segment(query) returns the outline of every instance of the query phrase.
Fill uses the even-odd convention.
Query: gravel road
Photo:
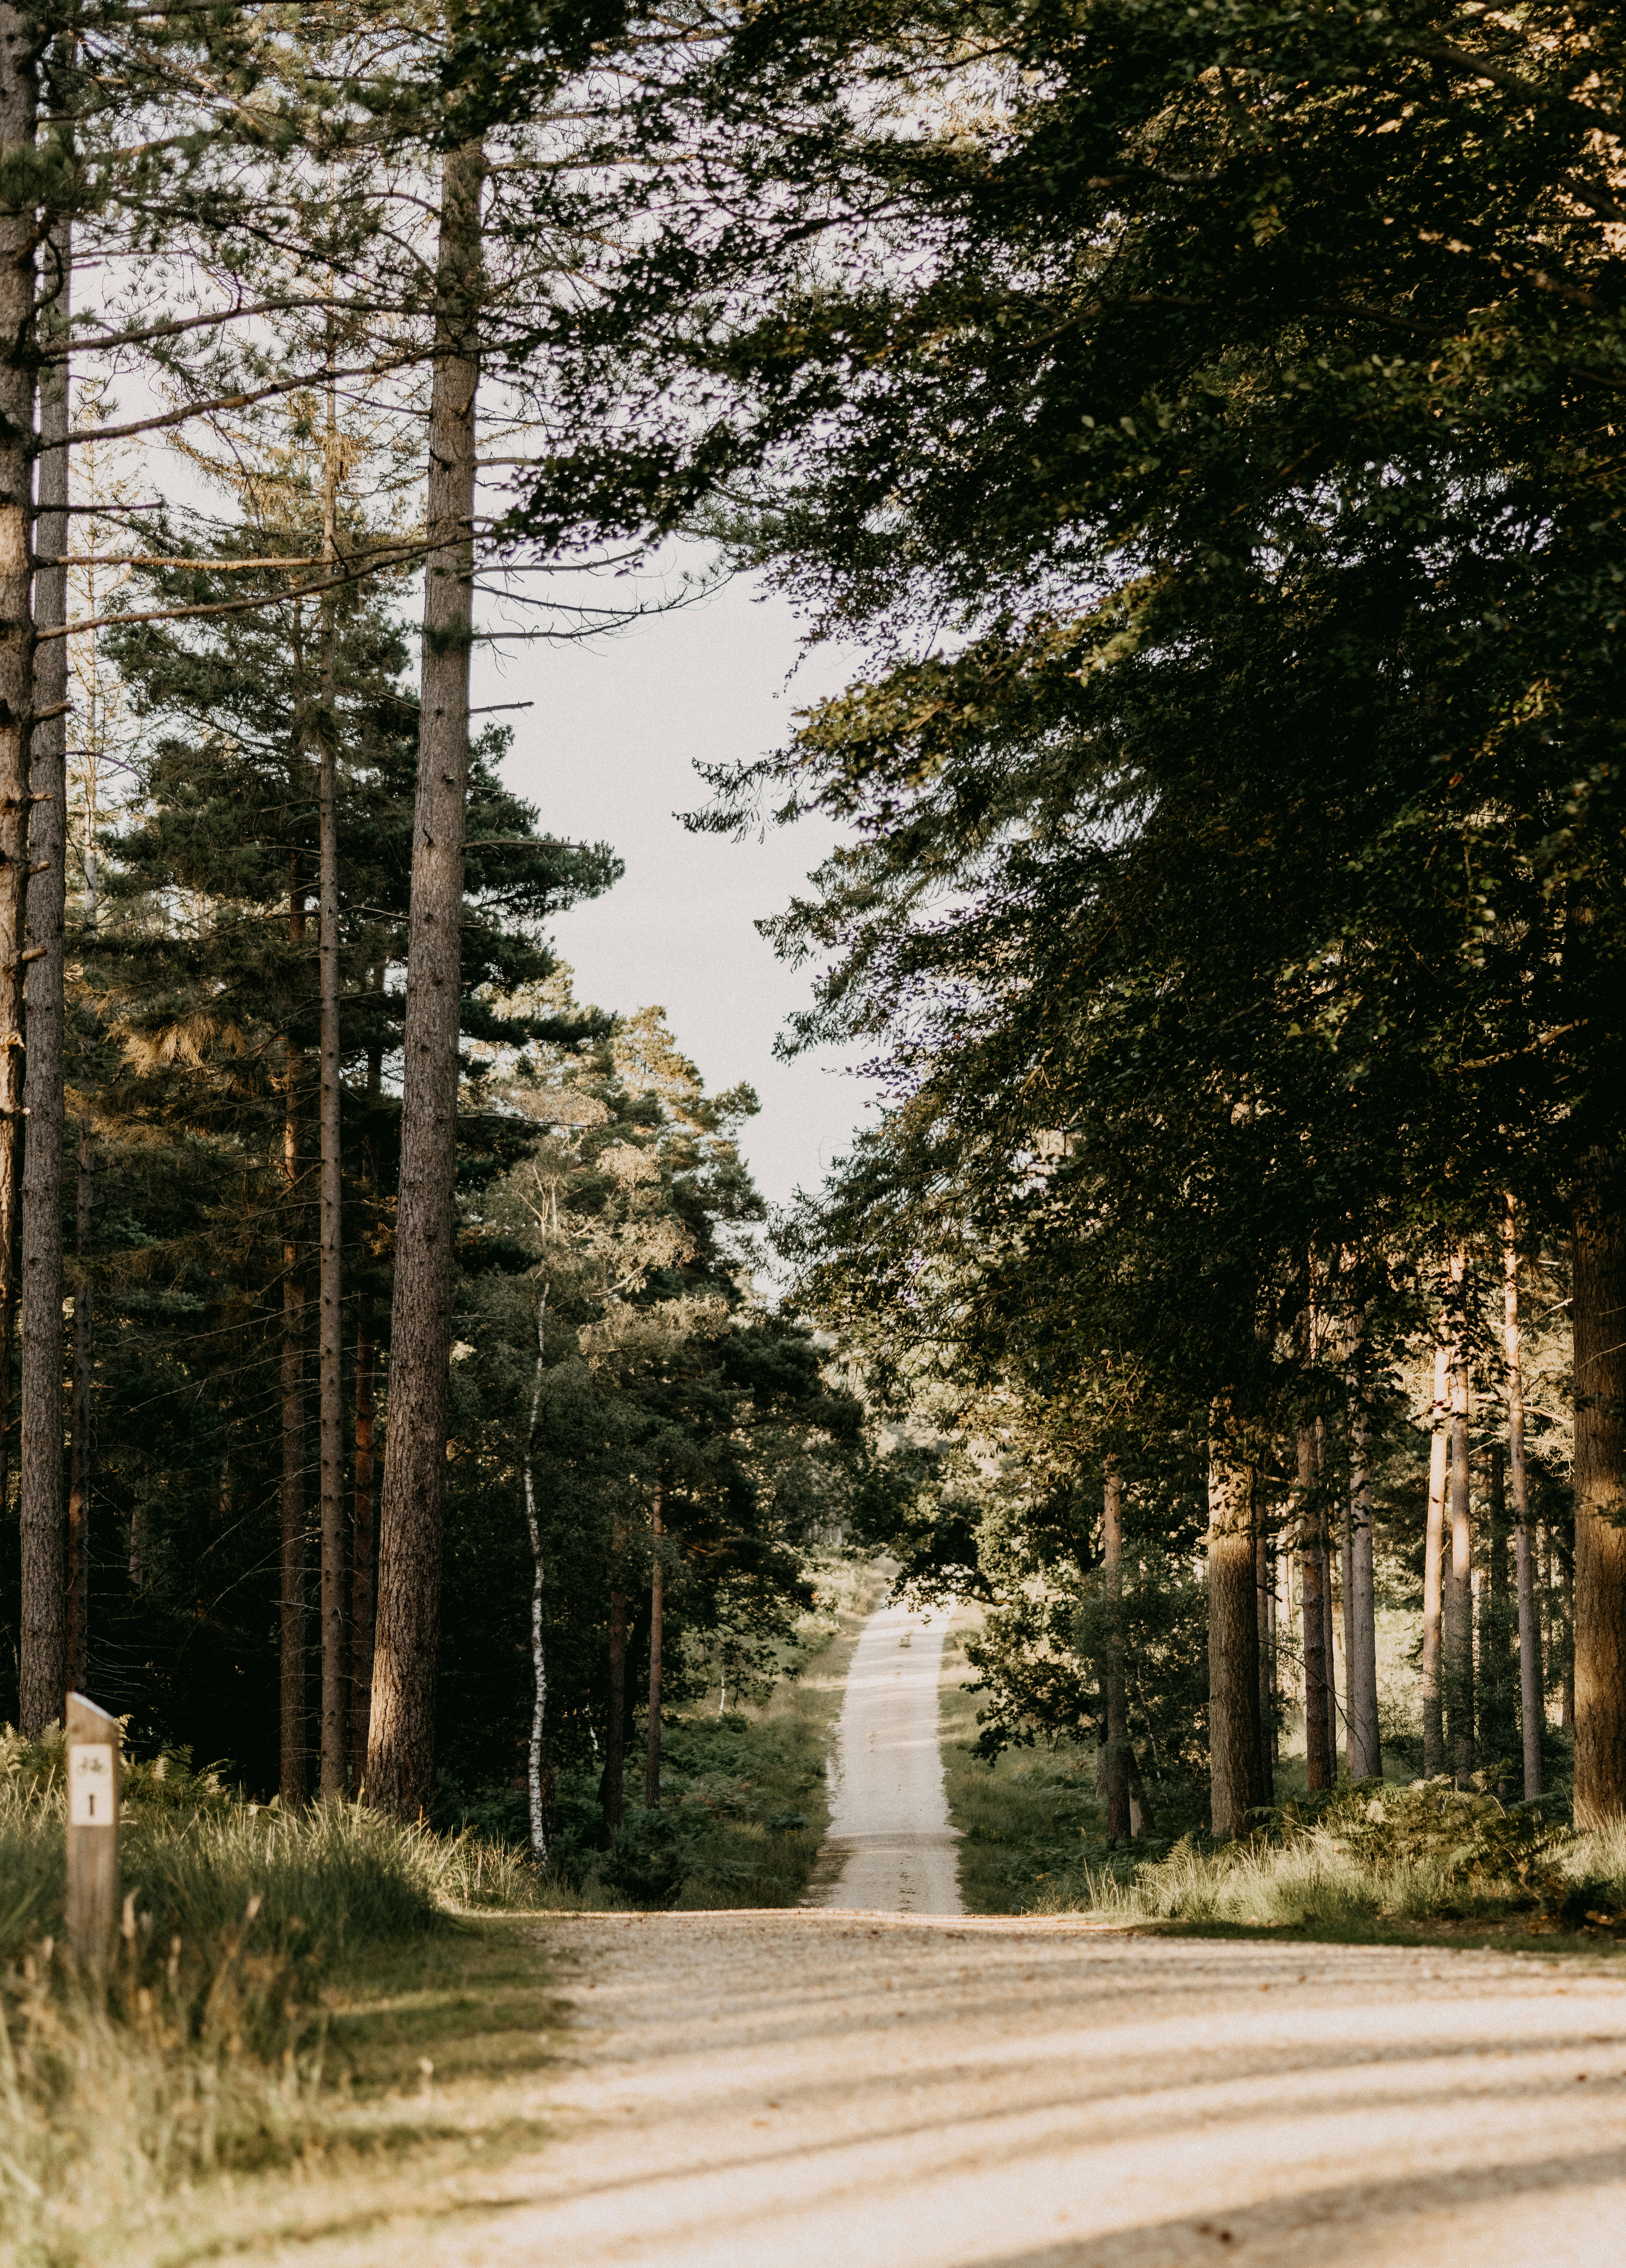
[[[939,1677],[949,1616],[945,1610],[931,1616],[891,1605],[879,1609],[865,1624],[849,1670],[831,1765],[830,1825],[822,1853],[827,1863],[840,1860],[839,1879],[809,1902],[831,1908],[951,1916],[962,1911],[957,1886],[956,1832],[949,1824],[939,1739]]]
[[[807,1911],[564,1918],[548,1928],[575,1968],[573,2063],[547,2091],[556,2139],[482,2183],[462,2176],[367,2236],[292,2246],[276,2257],[321,2268],[1179,2268],[1226,2258],[1277,2268],[1615,2268],[1626,2255],[1626,1988],[1576,1967],[1476,1954],[1133,1938],[1040,1920],[927,1919]]]
[[[254,2256],[301,2268],[1181,2268],[1225,2259],[1280,2268],[1614,2268],[1626,2261],[1626,1971],[1479,1953],[1142,1937],[1074,1922],[960,1917],[937,1738],[937,1675],[944,1629],[887,1609],[871,1620],[857,1649],[842,1725],[832,1840],[845,1864],[828,1904],[791,1912],[550,1917],[544,1932],[575,2012],[563,2068],[507,2107],[551,2128],[547,2147],[483,2170],[478,2128],[500,2126],[498,2098],[447,2089],[444,2112],[472,2154],[385,2202],[350,2191],[350,2235],[317,2231]]]

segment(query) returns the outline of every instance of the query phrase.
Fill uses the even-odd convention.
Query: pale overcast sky
[[[821,651],[798,669],[798,630],[788,607],[737,580],[703,602],[591,643],[477,648],[475,702],[534,701],[534,707],[506,719],[516,730],[506,776],[538,808],[547,830],[583,840],[607,839],[626,862],[625,880],[602,898],[563,915],[553,931],[583,1000],[622,1012],[657,1003],[713,1091],[748,1079],[761,1096],[762,1113],[746,1127],[743,1147],[766,1197],[783,1204],[798,1185],[814,1189],[865,1115],[870,1088],[828,1053],[788,1064],[774,1060],[773,1040],[788,1015],[809,997],[808,977],[781,964],[752,924],[783,908],[832,839],[828,829],[806,821],[739,843],[688,833],[673,815],[706,799],[694,762],[754,758],[787,737],[793,711],[844,682],[847,658]],[[486,623],[524,619],[487,605]]]

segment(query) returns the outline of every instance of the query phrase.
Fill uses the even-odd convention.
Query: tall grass
[[[328,2116],[320,1985],[360,1953],[445,1932],[452,1909],[532,1904],[532,1872],[522,1858],[465,1835],[447,1837],[350,1806],[326,1805],[298,1815],[241,1801],[180,1757],[133,1766],[127,1774],[121,1834],[122,1924],[105,1975],[79,1974],[62,1942],[65,1833],[64,1756],[61,1736],[31,1745],[7,1731],[0,1751],[0,2257],[42,2267],[102,2257],[107,2235],[170,2190],[224,2168],[280,2161],[308,2147]]]
[[[1185,1837],[1166,1856],[1122,1870],[1085,1864],[1070,1878],[1056,1880],[1029,1902],[1030,1911],[1085,1911],[1122,1918],[1334,1929],[1453,1920],[1548,1933],[1626,1929],[1626,1826],[1581,1834],[1545,1819],[1539,1808],[1505,1808],[1494,1797],[1435,1781],[1404,1788],[1361,1783],[1311,1812],[1289,1806],[1253,1837],[1222,1845]]]

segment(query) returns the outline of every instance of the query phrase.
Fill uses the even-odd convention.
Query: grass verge
[[[63,1946],[63,1757],[60,1736],[32,1746],[7,1734],[0,1747],[0,2254],[26,2268],[135,2258],[136,2232],[165,2221],[174,2198],[418,2133],[434,2083],[433,2043],[454,2039],[451,2060],[497,2070],[536,2055],[548,1994],[535,1947],[493,1938],[459,1908],[507,1908],[518,1919],[529,1901],[529,1869],[466,1836],[445,1838],[350,1806],[322,1806],[300,1817],[239,1801],[176,1757],[131,1767],[126,1779],[123,1924],[105,1975],[80,1974]]]
[[[560,1828],[541,1896],[554,1910],[710,1910],[794,1906],[806,1892],[828,1822],[826,1760],[851,1652],[883,1580],[876,1570],[832,1553],[817,1563],[814,1607],[800,1620],[769,1693],[756,1704],[720,1712],[709,1705],[668,1712],[663,1721],[662,1803],[657,1811],[629,1806],[625,1824],[611,1846],[604,1848],[597,1781],[592,1774],[563,1776],[559,1801]]]

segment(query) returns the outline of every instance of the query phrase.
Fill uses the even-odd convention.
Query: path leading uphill
[[[808,1902],[828,1908],[952,1916],[962,1911],[957,1884],[957,1832],[949,1826],[939,1736],[939,1677],[949,1616],[945,1609],[928,1616],[895,1605],[872,1614],[863,1629],[849,1671],[831,1764],[830,1823],[822,1856],[840,1864],[839,1878]]]
[[[1626,2257],[1626,1978],[1578,1965],[1468,1952],[1137,1937],[1072,1921],[960,1917],[937,1744],[937,1674],[944,1628],[886,1609],[868,1624],[855,1657],[842,1725],[831,1837],[842,1875],[821,1907],[780,1912],[551,1917],[541,1934],[573,2008],[562,2069],[500,2088],[436,2088],[437,2117],[467,2151],[388,2177],[336,2168],[302,2191],[300,2236],[249,2247],[256,2268],[1188,2268],[1225,2259],[1255,2268],[1616,2268]],[[476,2154],[507,2119],[546,2122],[546,2146],[489,2167]],[[202,2230],[196,2250],[165,2249],[166,2264],[217,2257]]]

